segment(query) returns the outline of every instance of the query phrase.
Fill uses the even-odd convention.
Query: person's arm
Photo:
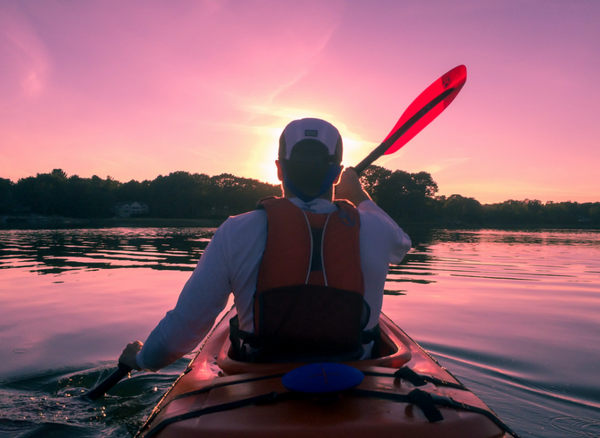
[[[370,226],[366,228],[361,236],[373,242],[378,242],[377,248],[386,248],[389,258],[388,263],[395,264],[400,263],[405,256],[410,251],[412,244],[411,239],[389,215],[374,202],[370,200],[368,202],[364,202],[358,207],[359,212],[366,214],[368,216],[361,216],[361,220],[369,221]]]
[[[368,238],[375,240],[376,237],[383,238],[380,248],[387,247],[390,259],[388,263],[399,263],[411,248],[411,241],[409,237],[398,225],[393,219],[371,200],[370,196],[363,188],[358,175],[353,168],[346,168],[342,174],[339,182],[335,189],[335,199],[345,199],[353,204],[362,212],[369,212],[371,215],[370,221],[376,220],[380,222],[380,225],[366,228],[376,230],[376,235]]]
[[[357,207],[363,202],[371,199],[367,192],[363,188],[358,175],[356,173],[353,168],[345,168],[342,174],[339,182],[335,187],[335,199],[340,200],[344,199],[350,202]]]
[[[223,255],[223,245],[219,236],[221,229],[216,233],[204,252],[194,272],[182,290],[175,308],[168,312],[152,332],[144,344],[139,341],[128,344],[118,361],[137,370],[142,369],[155,371],[168,365],[193,350],[209,331],[218,315],[225,307],[231,290],[229,280],[226,261]]]

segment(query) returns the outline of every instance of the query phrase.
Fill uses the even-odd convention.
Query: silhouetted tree
[[[442,213],[445,220],[451,221],[457,223],[480,224],[483,219],[483,207],[478,201],[473,198],[464,197],[458,194],[454,194],[443,201]]]
[[[211,178],[211,182],[215,190],[214,195],[218,203],[214,208],[225,208],[233,214],[237,214],[254,209],[258,201],[264,197],[281,195],[280,186],[268,184],[252,179],[236,177],[230,174],[221,174]]]
[[[67,174],[61,169],[53,169],[52,173],[51,171],[51,176],[60,180],[66,180],[67,178]]]
[[[370,194],[373,200],[393,218],[404,221],[411,220],[432,220],[435,213],[435,201],[434,196],[439,188],[428,172],[410,173],[398,170],[393,172],[378,166],[369,166],[361,178],[365,188]]]
[[[254,179],[242,178],[229,174],[223,174],[210,177],[205,174],[191,174],[187,172],[175,172],[165,176],[160,176],[150,183],[148,189],[148,201],[152,216],[172,218],[178,217],[188,218],[212,216],[224,216],[241,213],[255,208],[256,202],[263,197],[280,194],[279,186],[264,183]]]
[[[117,191],[117,197],[120,202],[146,201],[149,199],[149,191],[150,181],[146,180],[139,182],[135,180],[130,180],[130,181],[121,185]]]
[[[590,206],[588,213],[589,215],[590,221],[595,224],[600,224],[600,202],[596,202]]]
[[[13,194],[14,188],[14,183],[8,179],[0,178],[0,214],[6,214],[11,212],[14,208],[14,198]]]
[[[209,196],[209,187],[210,176],[203,174],[191,174],[187,172],[180,171],[171,173],[167,176],[159,176],[148,185],[148,200],[150,211],[152,216],[169,218],[191,218],[200,216],[203,211],[207,208],[207,203]]]

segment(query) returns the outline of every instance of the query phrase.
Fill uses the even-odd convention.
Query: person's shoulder
[[[371,225],[377,227],[383,224],[394,227],[399,227],[394,220],[383,210],[374,202],[370,200],[360,202],[358,209],[360,216],[361,220],[361,224],[366,225],[364,224]]]
[[[222,234],[222,233],[241,232],[249,228],[253,228],[264,224],[266,220],[266,211],[263,209],[259,209],[230,217],[221,225],[217,231],[217,233]]]
[[[376,203],[371,200],[367,200],[362,202],[361,202],[357,208],[361,216],[369,216],[367,217],[376,216],[388,216]]]
[[[234,260],[239,256],[239,252],[245,252],[260,246],[266,240],[267,230],[267,222],[266,211],[262,210],[257,210],[229,217],[216,231],[210,243],[213,247],[218,248],[224,255],[225,259]]]
[[[372,201],[363,201],[359,206],[361,225],[361,238],[365,243],[373,248],[388,248],[391,254],[390,263],[399,263],[407,252],[410,250],[412,244],[410,238],[391,217]]]

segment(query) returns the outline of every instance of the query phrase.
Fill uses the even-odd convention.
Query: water
[[[525,437],[600,437],[600,297],[600,233],[591,231],[457,231],[436,230],[410,233],[416,246],[401,265],[392,267],[386,286],[384,311],[498,413],[513,429]],[[76,397],[109,374],[126,342],[144,338],[173,304],[215,230],[206,228],[123,228],[95,230],[0,231],[0,437],[127,437],[135,433],[158,400],[185,367],[191,355],[157,373],[141,373],[119,383],[105,398],[91,403]]]

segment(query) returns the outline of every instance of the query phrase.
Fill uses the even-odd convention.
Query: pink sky
[[[383,140],[407,106],[426,86],[459,63],[468,66],[468,83],[451,106],[400,151],[375,163],[387,168],[430,172],[444,195],[461,194],[486,203],[525,198],[547,201],[600,201],[600,24],[600,2],[593,0],[526,0],[326,1],[181,1],[65,1],[1,0],[0,5],[0,177],[13,180],[61,168],[69,175],[112,177],[120,181],[151,179],[178,170],[214,175],[225,172],[275,183],[276,142],[283,127],[293,118],[322,117],[337,125],[345,139],[345,165],[354,165]]]

